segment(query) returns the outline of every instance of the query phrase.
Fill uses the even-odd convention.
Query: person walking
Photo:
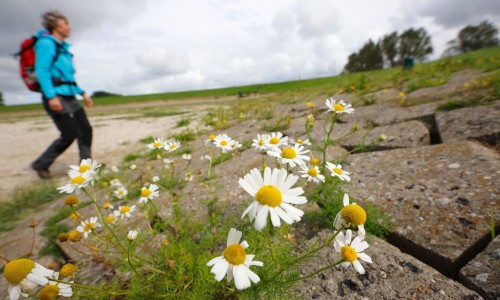
[[[43,28],[35,35],[38,39],[35,45],[35,72],[41,88],[43,107],[52,119],[60,133],[59,137],[31,164],[31,168],[35,170],[40,178],[47,179],[52,177],[49,168],[54,161],[59,156],[77,139],[79,150],[80,160],[91,158],[92,128],[85,111],[76,97],[77,93],[82,96],[88,108],[93,107],[93,100],[76,84],[74,76],[75,70],[73,63],[73,56],[69,51],[69,44],[65,41],[70,35],[71,29],[67,17],[58,11],[50,11],[43,14],[42,19]]]

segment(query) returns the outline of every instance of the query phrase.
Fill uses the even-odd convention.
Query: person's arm
[[[56,95],[52,80],[51,69],[56,52],[56,46],[54,42],[48,39],[39,39],[35,45],[35,53],[36,57],[35,66],[35,72],[43,94],[48,100],[49,107],[53,110],[58,112],[62,110],[63,108],[60,102],[60,100]]]
[[[89,108],[93,107],[93,99],[84,92],[81,94],[85,102],[87,107]]]

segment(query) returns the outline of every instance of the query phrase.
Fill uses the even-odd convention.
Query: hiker
[[[60,137],[55,140],[31,165],[41,179],[45,179],[53,177],[48,170],[50,166],[58,156],[62,154],[72,143],[76,138],[78,141],[80,160],[91,158],[92,128],[83,109],[75,95],[80,94],[83,98],[88,108],[93,107],[93,101],[81,88],[76,85],[74,77],[75,70],[73,64],[72,55],[69,51],[69,44],[64,40],[70,36],[71,29],[66,16],[57,11],[50,11],[43,14],[42,19],[43,29],[36,34],[37,40],[34,48],[36,57],[35,66],[35,73],[41,89],[43,106],[52,119],[60,133]]]

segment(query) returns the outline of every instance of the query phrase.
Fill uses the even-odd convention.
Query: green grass
[[[362,94],[392,87],[398,88],[398,79],[408,75],[411,90],[423,86],[442,84],[451,73],[465,69],[477,69],[485,72],[500,69],[500,47],[493,47],[416,65],[414,69],[406,74],[402,74],[400,67],[374,71],[339,75],[335,76],[311,79],[273,83],[267,83],[233,87],[214,89],[178,92],[140,95],[103,97],[96,101],[96,106],[136,102],[158,101],[162,100],[166,102],[173,99],[200,98],[218,98],[228,96],[237,96],[240,92],[244,94],[268,94],[277,93],[286,94],[306,92],[310,94],[314,90],[315,94],[330,95],[342,88],[353,89],[349,86],[355,87],[354,91]],[[0,107],[0,112],[28,111],[42,109],[41,103],[25,105],[7,106]],[[428,78],[415,81],[412,74],[423,75]],[[149,116],[153,116],[156,114],[151,112]],[[444,78],[439,79],[438,75]]]
[[[30,210],[37,209],[44,204],[52,201],[60,197],[60,194],[52,183],[46,183],[39,186],[16,190],[11,201],[7,203],[0,205],[0,232],[7,231],[15,227],[18,220],[22,219]]]
[[[175,128],[183,127],[189,125],[191,120],[187,119],[182,118],[181,120],[177,121]]]

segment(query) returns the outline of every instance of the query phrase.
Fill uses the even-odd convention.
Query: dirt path
[[[139,108],[159,106],[159,103],[120,105],[112,107],[98,107],[88,110],[90,121],[94,129],[93,148],[93,154],[95,159],[100,162],[104,162],[109,166],[120,162],[126,154],[130,153],[137,147],[141,147],[138,141],[143,138],[150,136],[160,136],[167,137],[175,131],[182,131],[187,127],[175,128],[177,121],[183,118],[190,118],[192,127],[200,119],[204,111],[209,105],[191,101],[184,101],[184,106],[177,102],[170,102],[173,111],[186,112],[183,114],[158,117],[144,117]],[[39,184],[40,180],[34,171],[30,169],[30,163],[40,155],[53,140],[57,138],[59,134],[52,121],[43,111],[24,114],[17,113],[2,116],[2,121],[0,125],[0,153],[2,154],[0,166],[0,203],[9,201],[14,191],[35,184]],[[71,147],[58,158],[51,168],[56,183],[65,181],[68,165],[78,163],[78,149],[75,142]],[[115,114],[118,109],[127,112],[122,114]],[[164,103],[161,110],[168,111]]]

